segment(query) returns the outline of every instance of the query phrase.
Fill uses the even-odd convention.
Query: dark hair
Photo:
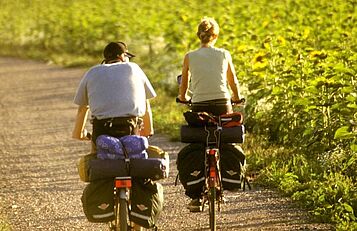
[[[128,52],[127,45],[123,42],[110,42],[105,48],[103,52],[104,59],[102,63],[108,63],[109,61],[116,60],[118,57],[119,56],[124,53],[130,58],[134,57],[136,56]]]

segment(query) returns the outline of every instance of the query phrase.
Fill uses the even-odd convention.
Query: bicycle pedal
[[[187,208],[188,208],[190,212],[202,212],[203,210],[204,204],[204,200],[195,199],[190,202],[190,204],[188,204]]]
[[[189,211],[193,213],[198,212],[202,212],[203,210],[203,206],[198,206],[200,207],[190,208],[189,207]]]

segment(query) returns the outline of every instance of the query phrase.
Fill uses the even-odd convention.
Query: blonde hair
[[[201,42],[205,44],[210,42],[216,38],[218,36],[219,32],[219,26],[217,22],[216,22],[214,18],[206,17],[204,17],[198,26],[197,35],[201,41]]]

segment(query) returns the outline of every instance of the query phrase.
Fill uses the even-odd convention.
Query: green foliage
[[[182,113],[187,108],[175,104],[174,99],[177,93],[176,75],[180,73],[183,57],[186,52],[200,45],[195,33],[198,22],[204,16],[214,16],[221,28],[217,46],[225,48],[231,52],[238,78],[243,86],[243,94],[247,100],[245,125],[250,134],[245,145],[250,171],[261,171],[259,182],[271,185],[299,200],[308,201],[315,214],[337,223],[337,229],[344,230],[355,227],[355,201],[349,200],[347,196],[355,196],[357,160],[357,103],[356,4],[356,0],[260,0],[254,1],[210,0],[206,1],[190,0],[177,1],[173,0],[152,1],[124,0],[120,1],[98,0],[61,0],[18,0],[12,1],[0,0],[0,54],[35,58],[67,65],[89,65],[101,62],[102,50],[107,42],[113,40],[122,40],[127,42],[131,51],[137,55],[134,61],[140,64],[160,94],[152,103],[156,132],[170,134],[177,140],[179,125],[183,122]]]
[[[335,131],[341,127],[347,127],[352,130],[357,117],[356,66],[356,56],[355,52],[356,40],[353,36],[353,11],[352,2],[343,4],[312,1],[291,1],[289,12],[283,11],[286,2],[279,4],[273,2],[274,6],[268,8],[266,16],[276,15],[270,19],[265,18],[265,31],[255,36],[257,44],[249,51],[251,58],[245,51],[243,63],[247,65],[244,81],[248,83],[250,101],[254,100],[249,114],[251,116],[249,125],[253,131],[268,135],[271,141],[281,144],[287,144],[300,147],[311,153],[330,148],[341,142],[334,137]],[[350,141],[356,138],[356,131],[350,133]],[[281,28],[283,30],[275,30],[271,27]],[[269,9],[275,10],[271,13]]]
[[[355,214],[357,210],[357,187],[353,185],[351,179],[339,173],[323,174],[324,181],[311,181],[308,189],[294,193],[293,199],[304,201],[304,204],[312,208],[312,212],[315,217],[319,217],[323,221],[328,220],[338,224],[337,228],[340,230],[353,230],[349,228],[356,226],[357,222]]]
[[[153,111],[154,119],[154,125],[155,133],[164,134],[174,134],[176,135],[171,135],[171,139],[177,141],[179,138],[179,134],[180,124],[183,124],[184,120],[182,114],[186,108],[179,105],[172,99],[172,96],[166,94],[160,90],[157,93],[162,96],[159,101],[155,99],[151,101],[151,106]],[[172,126],[173,123],[177,124],[176,126]],[[179,110],[182,113],[178,113]],[[170,120],[167,119],[170,118]]]
[[[287,196],[291,196],[294,192],[299,191],[307,187],[309,182],[316,177],[314,172],[315,170],[316,164],[310,162],[302,155],[297,155],[292,153],[288,150],[284,149],[275,149],[276,151],[269,156],[264,157],[266,164],[265,168],[261,172],[259,179],[259,183],[278,189]]]
[[[305,155],[293,153],[286,149],[268,148],[254,157],[264,161],[264,167],[260,174],[258,182],[280,190],[284,194],[290,196],[295,200],[300,202],[305,206],[311,209],[311,214],[318,218],[323,222],[327,221],[336,224],[337,230],[354,230],[357,224],[356,216],[357,206],[357,187],[356,182],[357,156],[355,152],[347,152],[340,148],[320,154],[315,161],[307,159]]]

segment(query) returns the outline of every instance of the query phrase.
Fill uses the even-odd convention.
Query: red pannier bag
[[[232,112],[234,113],[225,114],[220,116],[221,118],[222,127],[226,127],[226,128],[230,127],[234,127],[241,126],[243,123],[243,117],[242,113],[238,112]]]

